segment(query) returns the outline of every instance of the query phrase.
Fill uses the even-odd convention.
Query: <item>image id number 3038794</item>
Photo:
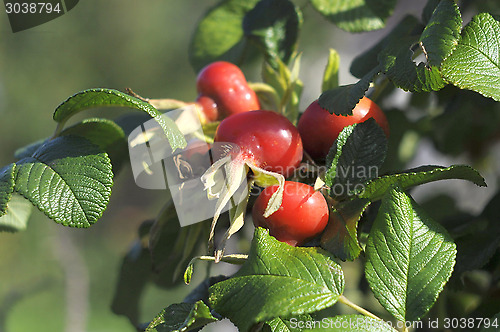
[[[48,2],[6,2],[5,5],[5,9],[7,14],[42,14],[61,13],[63,10],[59,2],[55,4]]]
[[[499,323],[497,318],[489,319],[491,318],[470,317],[472,318],[443,318],[443,327],[446,329],[465,329],[486,328],[493,328],[498,329]]]

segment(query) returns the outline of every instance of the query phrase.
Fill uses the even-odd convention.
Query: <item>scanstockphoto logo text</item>
[[[290,327],[294,329],[310,330],[319,328],[324,329],[333,329],[349,331],[361,330],[366,331],[390,329],[431,329],[450,329],[454,330],[459,329],[463,330],[465,329],[470,330],[482,328],[488,329],[493,328],[498,329],[500,324],[497,318],[468,317],[454,318],[444,317],[446,318],[425,319],[417,321],[398,321],[394,322],[374,319],[367,319],[367,317],[360,316],[358,317],[346,317],[340,320],[333,318],[324,318],[321,320],[300,320],[296,318],[290,319]]]
[[[23,31],[35,27],[53,20],[65,14],[74,8],[78,4],[79,0],[4,0],[5,15],[6,13],[13,33]]]

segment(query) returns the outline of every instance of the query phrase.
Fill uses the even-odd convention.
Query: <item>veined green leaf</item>
[[[406,38],[403,33],[395,44],[388,44],[384,50],[380,52],[378,58],[379,62],[382,67],[382,72],[398,87],[406,91],[417,92],[428,91],[437,91],[444,87],[446,83],[441,74],[440,69],[444,60],[453,50],[457,43],[462,21],[460,16],[460,12],[457,6],[453,0],[444,0],[440,2],[430,18],[419,40],[415,40],[415,36],[408,35]],[[414,58],[414,50],[419,48],[425,57],[425,62],[415,63]]]
[[[358,257],[362,250],[358,240],[358,223],[363,213],[370,204],[369,200],[363,199],[353,199],[345,202],[336,206],[334,210],[330,212],[329,222],[321,238],[321,247],[334,255],[344,261],[348,260],[351,261]]]
[[[409,15],[407,15],[380,41],[365,52],[354,58],[350,67],[350,72],[356,77],[361,78],[367,74],[379,64],[377,56],[382,50],[388,46],[398,42],[401,38],[405,38],[411,36],[419,36],[423,28],[423,27],[416,17]]]
[[[13,163],[5,167],[0,170],[0,217],[6,214],[7,210],[8,204],[11,199],[15,184],[14,179],[15,169],[16,165]]]
[[[210,302],[218,313],[228,318],[242,331],[248,331],[253,324],[267,320],[277,316],[289,316],[317,311],[331,306],[337,302],[338,296],[325,287],[298,278],[276,275],[248,275],[250,276],[235,277],[216,284],[210,288]]]
[[[398,183],[404,191],[405,190],[411,187],[422,184],[435,181],[449,179],[460,179],[470,181],[479,186],[486,186],[484,179],[476,170],[469,166],[465,165],[453,165],[449,167],[435,166],[425,166],[414,169],[408,170],[403,173],[383,176],[376,178],[368,182],[364,188],[363,192],[358,195],[361,198],[367,198],[373,201],[380,199],[394,184]]]
[[[384,196],[379,212],[370,232],[366,248],[367,261],[366,266],[366,277],[375,296],[382,305],[395,317],[401,321],[415,321],[421,318],[432,306],[450,277],[455,263],[456,253],[456,245],[443,227],[434,221],[406,194],[399,187],[395,187]]]
[[[32,204],[22,196],[18,194],[14,193],[11,198],[8,204],[8,208],[6,214],[0,217],[0,232],[4,231],[8,232],[12,232],[23,231],[27,228],[27,223],[32,211]]]
[[[500,58],[498,50],[500,47],[500,22],[488,13],[483,13],[473,17],[471,21],[462,31],[459,42],[452,54],[443,62],[442,71],[446,80],[462,89],[467,89],[475,91],[500,102]]]
[[[285,318],[278,317],[271,320],[266,323],[262,331],[267,332],[298,332],[304,330],[298,327],[298,323],[304,323],[306,327],[308,322],[313,323],[315,320],[308,314],[302,315]]]
[[[268,235],[268,231],[257,227],[248,260],[242,267],[235,277],[213,285],[210,289],[210,302],[217,312],[227,317],[242,330],[246,331],[252,324],[265,321],[277,317],[285,317],[317,311],[333,305],[338,299],[343,291],[344,283],[342,270],[330,254],[322,249],[314,247],[308,248],[297,248],[281,242]]]
[[[173,304],[163,310],[156,316],[146,329],[145,332],[180,332],[195,331],[208,324],[218,320],[211,314],[210,309],[202,300],[195,303],[179,303]]]
[[[237,63],[241,60],[246,44],[242,23],[246,13],[250,11],[260,0],[253,0],[244,1],[236,0],[223,0],[210,9],[198,24],[191,41],[189,52],[189,59],[192,66],[196,72],[200,71],[203,67],[212,62],[222,60]]]
[[[326,164],[329,168],[325,176],[325,182],[330,188],[330,194],[332,197],[345,198],[364,187],[363,183],[378,176],[380,168],[384,162],[387,150],[387,140],[383,131],[372,117],[364,122],[345,128],[334,143],[328,155]]]
[[[385,25],[385,20],[391,15],[396,3],[396,0],[386,0],[382,1],[368,0],[309,0],[314,8],[329,20],[345,31],[352,32],[356,32],[369,31],[383,28]]]
[[[330,149],[328,154],[326,158],[326,164],[328,169],[325,175],[325,184],[331,188],[333,187],[337,173],[337,165],[339,164],[339,160],[342,155],[343,147],[346,145],[349,138],[352,133],[357,125],[358,124],[354,124],[343,128],[336,139],[334,143]]]
[[[318,102],[322,108],[326,109],[332,114],[348,116],[346,115],[352,115],[352,111],[361,98],[364,96],[375,76],[380,72],[381,68],[377,66],[369,72],[360,80],[356,83],[342,86],[323,92],[319,97]]]
[[[298,7],[288,0],[262,0],[257,3],[255,7],[246,14],[243,21],[243,28],[246,37],[255,42],[258,47],[264,52],[268,62],[275,68],[279,67],[275,60],[279,58],[283,63],[287,64],[295,51],[300,27],[302,23],[302,13]]]
[[[53,119],[60,124],[65,122],[72,116],[79,112],[90,108],[103,107],[126,107],[140,110],[145,112],[155,119],[164,131],[174,152],[178,148],[184,148],[187,144],[184,137],[172,119],[163,115],[155,108],[150,104],[137,98],[113,89],[95,88],[97,89],[89,89],[78,93],[70,97],[57,107],[53,115]]]
[[[440,68],[442,63],[452,52],[458,43],[460,33],[462,26],[462,21],[459,9],[454,0],[441,0],[434,11],[420,38],[421,47],[427,60],[428,65]]]
[[[379,54],[378,59],[382,68],[382,72],[398,87],[406,91],[415,92],[424,92],[437,91],[443,88],[447,84],[442,77],[438,67],[434,66],[429,66],[421,61],[418,65],[413,61],[414,52],[413,49],[419,45],[417,40],[412,37],[408,37],[401,40],[397,43],[388,46]]]
[[[77,227],[89,227],[100,218],[108,203],[113,181],[113,175],[110,161],[107,155],[95,145],[85,139],[74,136],[65,136],[56,138],[48,142],[38,149],[32,157],[24,158],[17,163],[15,178],[15,191],[19,193],[28,199],[51,219],[66,226]]]

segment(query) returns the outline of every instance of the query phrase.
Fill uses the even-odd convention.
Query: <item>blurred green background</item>
[[[56,106],[71,95],[86,88],[103,87],[124,90],[127,86],[144,97],[158,98],[165,97],[193,101],[196,97],[195,82],[196,76],[189,64],[187,55],[191,35],[204,12],[218,1],[212,0],[154,1],[110,0],[106,1],[82,0],[73,10],[59,18],[38,27],[17,33],[12,33],[5,13],[0,13],[0,166],[12,162],[14,150],[31,142],[51,135],[56,126],[51,117]],[[130,169],[124,168],[116,179],[110,204],[102,219],[89,229],[69,229],[56,224],[34,209],[26,231],[18,234],[0,233],[0,332],[51,331],[135,331],[127,319],[113,314],[109,308],[121,260],[136,237],[138,225],[146,219],[155,217],[161,206],[161,193],[138,188],[133,182]],[[302,98],[304,107],[319,96],[322,74],[329,48],[337,48],[343,60],[339,83],[346,84],[356,81],[347,71],[352,57],[373,45],[387,30],[353,35],[341,32],[308,7],[304,9],[305,22],[299,41],[299,50],[304,52],[301,75],[305,88]],[[148,321],[167,305],[180,301],[194,286],[182,286],[170,292],[150,286],[142,302],[142,321]],[[412,1],[401,1],[389,23],[390,27],[405,13],[410,12],[419,15],[423,5]],[[245,70],[250,80],[259,80],[258,69],[249,65]],[[484,203],[492,191],[488,191],[481,198]],[[120,111],[108,111],[110,117],[116,116]],[[427,157],[432,162],[433,155]]]

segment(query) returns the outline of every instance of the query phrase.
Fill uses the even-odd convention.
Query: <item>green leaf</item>
[[[251,276],[236,277],[216,284],[210,288],[211,295],[209,299],[217,312],[228,318],[242,331],[248,331],[253,324],[267,320],[277,316],[287,316],[317,311],[331,306],[337,302],[338,295],[331,292],[328,288],[298,278],[275,275],[249,275]]]
[[[19,160],[24,158],[27,157],[31,157],[39,147],[43,145],[48,139],[49,138],[45,139],[41,139],[16,150],[14,154],[14,157]]]
[[[441,1],[442,0],[427,0],[427,2],[422,13],[422,21],[427,25],[430,20],[432,15],[433,15],[434,11],[438,5]]]
[[[455,86],[449,85],[443,93],[438,93],[439,99],[438,109],[442,109],[444,111],[437,116],[432,118],[428,131],[433,141],[435,147],[440,151],[448,155],[459,156],[468,153],[472,158],[476,158],[486,155],[487,147],[491,142],[497,131],[500,126],[500,103],[469,90],[461,90]],[[391,129],[394,127],[391,122]]]
[[[199,301],[193,304],[189,303],[178,303],[170,305],[157,315],[145,330],[145,332],[171,332],[198,331],[198,329],[210,323],[217,321],[216,317],[213,317],[208,306],[202,301]]]
[[[100,218],[108,203],[113,183],[113,175],[110,161],[107,155],[96,146],[85,139],[74,136],[66,136],[56,138],[48,142],[38,149],[32,157],[24,158],[17,163],[15,185],[15,190],[28,199],[51,219],[66,226],[77,227],[89,227]]]
[[[442,77],[438,67],[434,66],[429,66],[421,62],[417,65],[413,60],[414,53],[413,48],[419,43],[412,37],[403,38],[397,43],[388,46],[380,53],[378,58],[384,74],[398,87],[406,91],[415,92],[424,92],[437,91],[443,88],[447,84]]]
[[[334,142],[327,155],[325,162],[328,168],[325,174],[325,183],[328,187],[332,188],[335,182],[335,179],[337,175],[337,166],[339,163],[340,157],[342,156],[343,148],[346,145],[349,138],[353,132],[357,124],[344,127]],[[333,192],[329,194],[333,196]]]
[[[366,248],[367,263],[365,273],[370,286],[376,298],[392,315],[401,321],[414,321],[420,319],[432,306],[450,277],[455,263],[456,247],[451,238],[443,227],[434,221],[406,194],[400,188],[395,187],[384,196],[379,212],[370,232]]]
[[[202,282],[183,299],[183,302],[188,303],[195,303],[201,300],[206,303],[208,303],[209,293],[209,287],[218,282],[229,279],[228,277],[223,275],[217,275],[219,276],[214,276],[207,278]]]
[[[379,170],[385,159],[387,148],[387,140],[383,131],[373,118],[371,118],[362,123],[344,128],[339,137],[334,143],[327,157],[326,164],[329,168],[326,173],[325,178],[325,182],[330,188],[330,196],[344,198],[365,187],[360,185],[369,180],[378,176]]]
[[[128,155],[127,139],[122,128],[113,121],[108,119],[98,118],[90,118],[76,124],[63,130],[60,134],[60,136],[69,135],[79,136],[87,139],[94,144],[95,144],[108,154],[113,164],[114,174],[124,162],[129,160]]]
[[[306,248],[297,248],[281,242],[268,235],[268,231],[257,227],[248,259],[238,273],[237,276],[214,285],[209,289],[210,295],[209,301],[217,312],[227,317],[243,331],[247,331],[252,324],[265,321],[277,317],[285,317],[317,311],[328,307],[336,303],[344,288],[344,282],[342,270],[329,253],[319,248],[314,247]]]
[[[147,247],[147,239],[144,235],[135,240],[126,255],[123,257],[115,286],[114,294],[111,305],[111,309],[114,314],[122,315],[128,318],[133,325],[139,324],[140,308],[140,300],[149,280],[151,276],[151,259],[149,251]],[[140,226],[140,232],[150,227],[153,222],[147,221]]]
[[[277,63],[277,69],[273,68],[268,62],[264,62],[262,73],[264,82],[274,88],[278,96],[279,102],[277,110],[280,113],[286,116],[294,125],[297,121],[299,110],[300,95],[302,91],[303,85],[302,81],[298,77],[299,73],[301,56],[299,55],[294,59],[290,69],[280,59],[276,59]]]
[[[500,101],[500,58],[498,52],[500,45],[500,22],[487,13],[482,13],[473,17],[470,23],[463,29],[458,44],[453,52],[444,62],[442,68],[442,72],[446,80],[462,89],[467,89],[475,91],[487,97]]]
[[[323,76],[322,88],[322,92],[336,88],[339,84],[339,77],[340,57],[337,51],[333,49],[329,49],[329,55],[326,67]]]
[[[459,274],[463,272],[482,268],[493,256],[499,248],[500,242],[500,225],[498,222],[498,216],[500,200],[500,190],[488,203],[479,216],[475,218],[470,217],[471,228],[472,232],[464,232],[463,235],[456,239],[458,251],[456,268],[454,273]],[[485,227],[478,226],[487,221]],[[463,225],[459,228],[464,229]]]
[[[237,63],[241,60],[245,49],[246,43],[242,24],[245,14],[253,8],[260,0],[253,0],[243,1],[237,0],[223,0],[209,10],[198,24],[192,38],[189,51],[189,59],[192,66],[196,72],[200,71],[203,67],[212,62],[222,60]]]
[[[444,87],[446,83],[441,74],[440,70],[442,62],[453,50],[457,43],[458,37],[462,22],[458,8],[453,0],[444,0],[439,3],[418,41],[414,36],[408,35],[406,38],[403,34],[397,41],[380,52],[378,58],[379,62],[382,67],[382,72],[398,87],[406,91],[417,92],[428,91],[437,91]],[[418,47],[425,57],[425,62],[415,63],[414,58],[414,50]]]
[[[485,219],[489,220],[490,224],[500,228],[500,224],[495,221],[497,221],[498,213],[498,208],[500,205],[500,189],[497,189],[497,190],[496,194],[492,197],[483,210],[480,216]]]
[[[386,19],[392,14],[397,0],[385,0],[381,1],[371,0],[309,0],[314,8],[329,20],[345,31],[352,32],[358,32],[369,31],[384,28]]]
[[[500,227],[493,227],[491,226],[486,229],[476,233],[468,234],[456,240],[458,253],[455,273],[459,274],[463,272],[482,268],[492,257],[498,249],[500,244]]]
[[[263,331],[268,332],[268,331],[273,332],[288,332],[292,331],[282,318],[278,317],[276,318],[275,318],[270,321],[268,321],[263,329]],[[265,330],[267,326],[268,330]]]
[[[286,318],[277,317],[267,322],[262,331],[269,332],[286,332],[303,331],[303,328],[299,328],[299,324],[310,324],[314,323],[314,319],[310,315],[306,314],[307,315],[302,315]]]
[[[8,232],[12,232],[23,231],[27,228],[27,223],[31,214],[32,208],[32,204],[23,197],[17,194],[13,194],[8,204],[8,208],[6,214],[0,217],[0,232],[4,231]]]
[[[354,315],[343,315],[325,318],[322,319],[322,325],[319,327],[315,327],[306,330],[312,332],[321,332],[325,331],[338,332],[343,332],[347,331],[352,332],[396,332],[397,330],[393,328],[390,324],[384,321],[365,316],[352,314]]]
[[[276,69],[278,65],[275,59],[279,58],[283,63],[287,64],[291,58],[296,48],[299,30],[302,22],[302,14],[299,8],[288,0],[260,0],[256,6],[245,15],[243,22],[244,36],[253,41],[264,53],[268,62]]]
[[[0,217],[5,215],[7,212],[8,205],[11,199],[15,184],[14,180],[15,176],[15,169],[16,165],[13,163],[5,167],[0,170]]]
[[[103,151],[110,152],[110,148],[119,143],[125,144],[125,149],[127,140],[124,133],[123,129],[112,120],[101,118],[89,118],[72,126],[65,129],[61,132],[60,136],[69,135],[79,136],[85,138],[94,144],[100,147]]]
[[[479,186],[486,186],[484,179],[476,170],[466,165],[453,165],[449,167],[435,166],[425,166],[405,171],[404,173],[382,176],[367,182],[363,191],[358,196],[361,198],[367,198],[373,201],[381,198],[394,184],[398,183],[404,191],[405,190],[411,187],[422,184],[440,180],[451,179],[460,179],[470,181]]]
[[[195,255],[196,251],[203,242],[205,236],[204,231],[207,227],[207,223],[198,223],[183,227],[181,228],[173,202],[171,198],[165,205],[151,228],[149,236],[149,247],[154,271],[159,274],[158,276],[162,286],[170,287],[176,282],[191,258]]]
[[[323,92],[319,97],[318,102],[322,108],[326,109],[332,114],[348,116],[346,115],[352,115],[352,111],[361,98],[364,96],[374,78],[380,71],[380,67],[377,66],[364,76],[361,80],[356,83],[342,86]]]
[[[359,221],[363,213],[370,204],[369,200],[363,199],[355,199],[344,202],[335,207],[330,213],[329,222],[321,237],[321,247],[334,255],[344,261],[348,260],[351,261],[358,257],[362,250],[361,246],[359,245],[357,231]]]
[[[369,49],[354,59],[351,64],[350,71],[355,77],[361,78],[369,73],[373,68],[377,67],[379,63],[377,58],[378,54],[388,46],[398,43],[400,39],[412,36],[417,39],[421,32],[423,27],[416,17],[409,15],[407,15],[380,41]]]
[[[53,115],[53,119],[61,125],[67,121],[72,116],[79,112],[90,108],[103,107],[126,107],[140,110],[148,114],[156,120],[165,133],[171,146],[174,151],[178,148],[184,148],[187,144],[184,137],[172,119],[163,115],[150,104],[146,102],[134,97],[116,90],[110,89],[97,88],[95,89],[89,89],[78,93],[70,97],[58,106]]]
[[[120,168],[115,166],[120,166],[128,157],[127,140],[124,131],[118,124],[111,120],[103,118],[88,118],[70,127],[64,129],[58,136],[70,135],[83,137],[99,147],[108,154],[114,166],[114,170]],[[50,139],[41,139],[15,151],[15,158],[20,159],[32,156],[38,148]],[[148,118],[140,117],[144,120],[136,125],[136,127],[148,120]]]
[[[420,45],[426,57],[428,65],[440,68],[442,63],[452,52],[458,43],[459,38],[462,25],[462,21],[459,9],[454,0],[441,0],[440,2],[434,11],[420,38]]]

